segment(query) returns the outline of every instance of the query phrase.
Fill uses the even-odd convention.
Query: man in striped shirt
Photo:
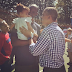
[[[44,67],[43,72],[67,72],[65,71],[64,62],[63,56],[65,49],[65,37],[63,32],[61,28],[59,27],[57,21],[56,23],[57,16],[57,12],[55,8],[53,7],[48,7],[44,9],[42,17],[42,22],[44,26],[46,26],[42,32],[39,38],[38,39],[37,43],[34,43],[32,38],[31,40],[30,38],[30,44],[29,48],[31,53],[34,55],[32,56],[38,56],[39,54],[39,62],[41,67]],[[27,31],[26,32],[27,34]]]

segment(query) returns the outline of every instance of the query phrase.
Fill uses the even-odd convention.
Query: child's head
[[[67,34],[70,35],[72,31],[72,29],[70,28],[68,29],[67,30]]]
[[[47,25],[53,22],[56,22],[57,16],[58,16],[57,11],[55,7],[48,7],[44,9],[42,17],[42,22],[45,26],[47,23]]]
[[[0,28],[3,33],[5,33],[9,31],[10,29],[9,30],[9,25],[3,20],[4,21],[0,21]]]
[[[18,6],[16,8],[18,16],[23,17],[28,17],[28,14],[30,10],[29,8],[20,3],[16,5]]]

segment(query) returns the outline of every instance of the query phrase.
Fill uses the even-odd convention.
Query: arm
[[[37,43],[35,44],[33,41],[33,39],[29,40],[29,44],[31,44],[29,50],[30,48],[31,53],[35,56],[37,56],[43,53],[48,46],[50,41],[50,36],[48,35],[51,35],[46,33],[49,33],[45,31],[47,30],[44,30],[39,38]],[[30,31],[28,30],[23,27],[24,28],[20,28],[20,29],[23,34],[26,34]],[[30,35],[30,37],[31,37],[31,36]]]
[[[22,34],[24,34],[28,39],[29,37],[33,38],[34,42],[36,43],[38,36],[37,34],[33,33],[29,30],[28,30],[24,27],[21,28],[20,26],[20,30]]]
[[[15,46],[22,46],[30,44],[29,43],[29,41],[27,40],[20,40],[17,38],[17,34],[16,33],[12,33],[11,36],[12,45]]]
[[[29,30],[33,33],[34,33],[33,29],[29,23],[30,22],[26,22],[28,27],[28,31]]]
[[[38,40],[36,44],[32,42],[34,41],[31,39],[32,40],[28,43],[30,44],[29,48],[31,52],[33,55],[33,56],[37,56],[42,54],[44,51],[45,53],[46,47],[47,49],[50,43],[50,38],[49,34],[45,33],[47,32],[42,32],[42,33]]]

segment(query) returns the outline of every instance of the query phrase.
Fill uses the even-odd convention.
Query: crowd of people
[[[29,7],[22,5],[24,4],[19,3],[19,5],[18,3],[16,7],[17,13],[18,18],[17,16],[17,18],[13,19],[12,23],[10,27],[9,26],[6,22],[5,20],[0,19],[0,30],[1,28],[0,33],[0,66],[1,72],[11,72],[12,70],[12,66],[11,66],[13,62],[13,58],[15,54],[15,72],[39,72],[39,63],[42,68],[43,66],[43,72],[66,72],[64,64],[64,60],[63,57],[65,49],[65,42],[69,42],[68,45],[68,55],[70,60],[71,61],[67,64],[71,66],[72,64],[72,56],[71,58],[72,52],[71,46],[72,40],[71,41],[72,37],[72,34],[71,36],[72,29],[67,29],[66,39],[64,33],[60,27],[58,26],[57,19],[58,14],[56,8],[54,7],[47,7],[43,10],[42,15],[42,24],[45,28],[41,30],[41,29],[40,25],[35,22],[34,19],[36,15],[37,17],[39,7],[35,4],[31,4]]]

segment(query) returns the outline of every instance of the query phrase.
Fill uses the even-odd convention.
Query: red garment
[[[12,50],[11,40],[9,36],[9,33],[3,34],[5,33],[0,32],[0,65],[1,65],[6,61],[8,60],[8,56],[9,58]],[[2,52],[2,50],[3,50],[3,51]]]

